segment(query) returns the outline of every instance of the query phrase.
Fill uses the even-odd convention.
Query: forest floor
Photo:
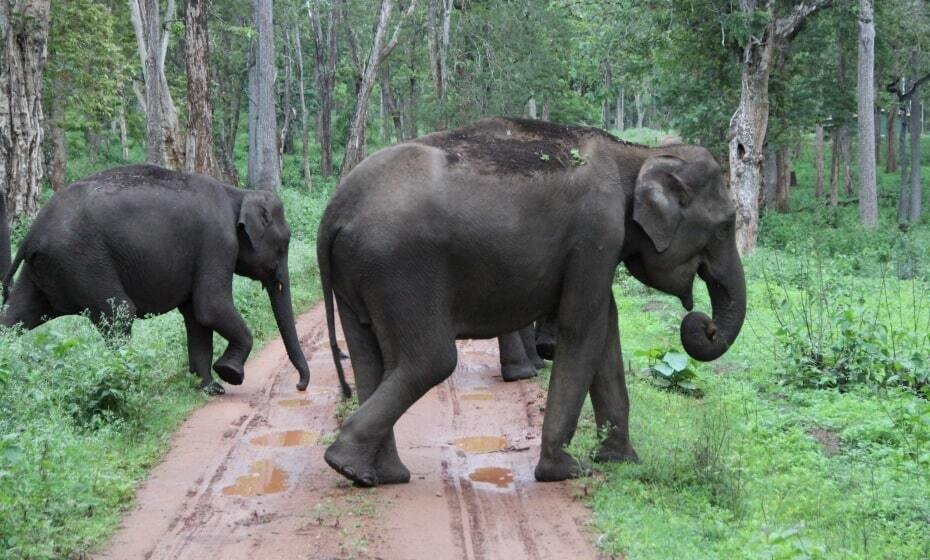
[[[410,484],[366,489],[357,488],[329,468],[321,458],[347,408],[340,396],[328,346],[322,305],[317,305],[298,320],[298,331],[311,368],[311,385],[305,394],[295,391],[296,376],[279,339],[269,344],[247,364],[246,382],[197,410],[175,434],[169,453],[137,491],[136,502],[97,559],[282,558],[499,559],[596,558],[595,535],[587,528],[590,513],[581,500],[584,487],[577,483],[539,484],[532,477],[538,455],[545,394],[536,382],[501,383],[496,341],[460,341],[458,366],[453,376],[424,396],[398,423],[396,433],[400,454],[414,476]]]

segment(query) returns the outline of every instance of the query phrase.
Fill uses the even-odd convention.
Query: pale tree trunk
[[[312,186],[312,179],[309,161],[309,125],[308,110],[306,102],[305,89],[305,78],[303,62],[303,54],[299,28],[296,24],[293,29],[295,57],[297,68],[297,73],[301,121],[301,149],[302,173],[304,180],[304,185],[307,190],[310,190]]]
[[[325,36],[322,29],[322,19],[321,0],[314,0],[308,7],[311,24],[314,47],[315,67],[315,79],[320,100],[320,108],[318,114],[317,139],[320,146],[321,172],[324,177],[330,177],[333,173],[332,130],[333,94],[338,50],[336,44],[338,20],[340,10],[337,4],[342,0],[335,0],[329,11],[329,20]]]
[[[851,169],[852,169],[851,154],[851,133],[849,125],[843,125],[842,130],[842,135],[841,139],[843,143],[842,154],[843,174],[846,196],[851,197],[853,194],[853,185]]]
[[[791,176],[789,150],[787,147],[779,147],[777,151],[777,171],[775,199],[775,208],[778,213],[788,213],[789,209],[789,197]]]
[[[892,173],[897,171],[897,157],[895,149],[895,142],[896,120],[898,107],[895,103],[888,111],[886,127],[886,150],[885,173]]]
[[[43,130],[42,92],[43,74],[46,62],[50,4],[49,0],[2,0],[0,4],[0,188],[5,196],[6,216],[0,216],[5,227],[7,221],[23,215],[34,216],[38,210],[38,198],[43,177],[42,156],[41,150]]]
[[[818,200],[822,198],[824,193],[824,129],[822,125],[818,124],[815,128],[816,132],[815,147],[814,145],[815,155],[816,177],[815,196]]]
[[[770,210],[775,205],[778,175],[778,152],[774,146],[767,144],[764,150],[763,163],[762,168],[763,172],[762,207]]]
[[[50,115],[48,121],[48,130],[51,142],[51,152],[48,173],[49,182],[55,192],[66,186],[67,153],[65,131],[63,127],[64,113],[61,101],[61,91],[54,91],[50,103]],[[60,90],[60,86],[53,89]]]
[[[275,90],[276,64],[274,52],[274,32],[272,18],[272,0],[253,0],[254,20],[257,37],[255,52],[255,60],[250,72],[249,87],[249,134],[248,185],[262,189],[275,190],[280,186],[279,165],[277,139],[277,122],[275,110]]]
[[[602,102],[602,128],[607,131],[610,127],[611,121],[611,106],[612,104],[606,96]],[[606,92],[608,93],[613,89],[612,68],[610,61],[604,60],[602,64],[604,68],[604,84]]]
[[[431,73],[437,97],[441,104],[445,99],[445,94],[448,87],[449,74],[447,61],[450,38],[451,16],[453,5],[453,0],[428,0],[428,7],[427,11],[428,19],[427,36],[429,51]]]
[[[127,129],[127,125],[125,115],[125,102],[121,100],[119,107],[118,122],[120,141],[122,161],[126,162],[129,158],[129,149]]]
[[[407,10],[402,16],[389,41],[385,42],[385,37],[393,6],[393,0],[382,0],[372,43],[371,53],[363,69],[355,106],[349,128],[344,157],[340,174],[345,175],[359,163],[366,156],[366,133],[368,102],[379,65],[384,62],[396,46],[400,29],[404,22],[416,5],[416,0],[412,0]]]
[[[840,165],[840,161],[842,157],[842,143],[841,139],[842,133],[840,127],[835,127],[832,131],[831,168],[829,204],[834,208],[838,206],[839,179]]]
[[[404,104],[405,123],[407,128],[407,138],[410,139],[418,137],[418,84],[416,76],[416,60],[413,47],[410,42],[406,42],[404,48],[409,70],[408,75],[408,83],[407,94]]]
[[[904,106],[905,113],[902,117],[899,137],[898,154],[898,162],[897,164],[901,179],[901,185],[898,204],[897,213],[899,223],[907,223],[909,216],[910,192],[910,184],[911,176],[909,172],[909,160],[906,155],[907,151],[907,139],[909,115],[907,111],[909,103],[906,102]]]
[[[873,117],[874,127],[874,135],[875,139],[874,143],[875,149],[875,159],[876,173],[877,175],[877,170],[881,165],[881,113],[878,105],[874,105]],[[877,92],[873,92],[874,98],[876,101],[878,97]]]
[[[214,154],[213,135],[213,113],[209,72],[210,62],[209,39],[207,24],[208,0],[187,0],[185,15],[185,42],[187,83],[188,119],[185,163],[187,171],[221,177]]]
[[[636,123],[636,128],[642,128],[644,124],[645,111],[644,106],[643,100],[641,92],[637,90],[634,95],[634,103],[636,111],[637,116]]]
[[[550,110],[548,98],[544,98],[542,104],[541,116],[541,120],[546,121],[550,121]]]
[[[858,90],[859,206],[860,222],[868,228],[878,227],[878,213],[876,171],[874,101],[874,53],[875,31],[873,19],[872,0],[859,0],[858,80]]]
[[[909,124],[911,140],[910,145],[910,185],[909,202],[907,210],[907,221],[911,223],[919,222],[922,211],[922,187],[920,130],[923,112],[919,98],[915,95],[912,99],[910,122]]]
[[[625,107],[624,90],[621,86],[616,102],[616,118],[615,125],[618,131],[622,133],[625,129]]]
[[[762,35],[747,42],[743,52],[741,75],[741,94],[739,106],[730,123],[729,159],[730,165],[730,183],[737,208],[737,246],[742,254],[747,254],[755,248],[758,234],[759,200],[758,194],[761,183],[762,150],[767,128],[769,111],[769,96],[768,87],[774,51],[790,41],[796,34],[807,17],[828,4],[830,0],[813,0],[796,5],[789,14],[783,17],[770,19]],[[747,16],[762,8],[773,14],[775,10],[774,0],[740,0],[740,9]]]
[[[145,86],[146,132],[146,162],[178,169],[183,169],[186,147],[180,132],[177,114],[164,71],[164,66],[170,34],[166,28],[163,32],[158,0],[129,0],[138,50],[142,66]],[[175,16],[175,0],[168,0],[165,20],[172,20]]]
[[[284,67],[285,73],[281,99],[283,123],[279,132],[277,141],[278,153],[279,175],[283,177],[283,169],[284,155],[293,153],[293,144],[290,127],[295,111],[292,105],[293,77],[293,67],[294,63],[292,54],[290,34],[285,27],[284,34],[284,54],[286,59]]]
[[[381,72],[381,88],[386,114],[386,128],[392,127],[396,137],[396,141],[400,142],[405,140],[405,136],[402,119],[402,112],[394,95],[391,85],[391,78],[390,65],[386,62],[382,65]],[[390,132],[386,140],[390,141]]]
[[[526,112],[527,116],[531,119],[537,119],[537,107],[535,99],[532,95],[526,102]]]

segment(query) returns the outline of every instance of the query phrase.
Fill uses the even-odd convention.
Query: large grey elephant
[[[261,281],[270,297],[272,309],[290,359],[301,376],[297,388],[304,391],[309,381],[309,370],[297,336],[292,309],[288,269],[289,229],[280,199],[273,192],[236,189],[205,176],[166,170],[155,166],[140,165],[116,168],[95,174],[58,191],[41,210],[24,239],[2,283],[6,307],[0,315],[0,325],[20,324],[29,330],[57,316],[86,312],[103,331],[120,322],[116,316],[122,310],[130,319],[179,309],[186,324],[190,371],[201,376],[201,388],[216,395],[225,391],[210,375],[214,330],[230,343],[212,368],[227,384],[241,384],[244,377],[244,363],[252,347],[252,336],[232,300],[233,273]],[[23,269],[9,291],[18,266]],[[127,335],[132,323],[124,322],[122,329]],[[0,244],[9,248],[8,232]]]
[[[555,313],[558,333],[536,476],[542,482],[580,476],[586,468],[564,450],[573,436],[584,397],[590,391],[597,424],[606,436],[594,459],[604,461],[637,460],[628,432],[628,404],[612,281],[620,262],[644,284],[676,296],[691,311],[694,276],[704,279],[711,297],[714,317],[689,311],[681,323],[681,341],[686,351],[697,360],[712,360],[723,354],[737,338],[745,315],[745,280],[734,237],[734,210],[719,165],[705,148],[683,145],[650,148],[623,143],[601,130],[495,117],[452,131],[433,134],[374,153],[344,178],[325,211],[319,230],[317,252],[332,342],[335,298],[349,347],[361,405],[345,422],[324,458],[331,467],[360,485],[407,482],[410,474],[398,457],[393,434],[394,423],[425,392],[448,377],[456,367],[456,338],[495,338]]]
[[[538,370],[545,368],[545,363],[537,352],[534,326],[530,325],[519,330],[499,336],[498,340],[501,374],[503,381],[515,381],[530,378],[538,374]]]

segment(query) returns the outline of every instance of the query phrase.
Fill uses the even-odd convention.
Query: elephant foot
[[[225,394],[225,390],[218,382],[213,381],[201,385],[201,390],[208,395],[213,396],[221,395]]]
[[[307,388],[309,384],[309,375],[305,376],[301,376],[301,377],[296,387],[298,391],[305,391]]]
[[[387,484],[404,484],[409,482],[411,477],[410,471],[406,467],[396,456],[390,459],[383,458],[379,455],[376,466],[377,478],[378,484],[386,485]]]
[[[537,371],[531,364],[520,364],[504,365],[501,367],[502,379],[507,382],[508,382],[531,378],[537,375]]]
[[[593,457],[595,462],[618,462],[638,463],[639,459],[638,455],[632,445],[628,443],[624,445],[610,445],[609,442],[604,442]]]
[[[533,367],[537,370],[541,370],[545,368],[546,366],[545,361],[541,358],[534,358],[532,359],[531,359]]]
[[[344,437],[340,435],[333,444],[328,447],[324,455],[324,459],[329,466],[345,477],[351,480],[360,487],[373,487],[379,485],[378,471],[374,465],[371,446],[353,444],[346,442]]]
[[[223,381],[232,385],[242,385],[244,378],[244,369],[241,363],[237,363],[231,360],[224,358],[220,358],[213,366],[214,370]]]
[[[541,456],[534,473],[536,480],[540,482],[549,482],[560,481],[589,475],[591,471],[587,466],[580,462],[564,451],[561,450],[553,456]]]

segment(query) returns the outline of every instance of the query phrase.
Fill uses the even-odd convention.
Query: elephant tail
[[[351,398],[352,394],[351,388],[347,382],[341,360],[341,353],[336,336],[335,315],[334,294],[332,290],[331,265],[331,248],[337,231],[331,231],[319,237],[317,250],[318,264],[321,280],[321,286],[323,294],[328,332],[332,356],[337,373],[343,396],[346,399]]]
[[[3,303],[6,303],[9,297],[9,290],[16,272],[24,258],[26,242],[25,241],[21,244],[13,261],[2,280],[2,295]]]

